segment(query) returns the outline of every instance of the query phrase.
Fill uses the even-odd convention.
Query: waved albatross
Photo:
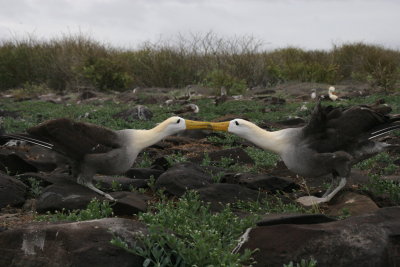
[[[152,129],[146,130],[131,129],[117,130],[112,130],[104,127],[89,123],[81,122],[77,122],[70,119],[63,118],[46,121],[34,127],[27,129],[28,135],[14,134],[4,134],[3,137],[13,139],[21,140],[51,149],[64,155],[71,161],[72,175],[77,178],[77,182],[106,197],[111,200],[115,200],[109,195],[93,186],[92,179],[96,173],[110,175],[123,173],[130,168],[141,150],[158,142],[167,136],[172,135],[187,129],[210,129],[209,123],[187,120],[180,117],[171,117],[162,122]]]
[[[281,157],[288,169],[297,174],[307,177],[317,177],[329,174],[333,175],[332,185],[321,198],[310,196],[300,197],[297,201],[307,206],[330,201],[335,194],[344,187],[352,165],[380,152],[393,145],[373,140],[395,129],[400,129],[400,117],[391,117],[378,112],[372,107],[363,105],[346,108],[328,106],[324,107],[318,102],[307,125],[297,128],[289,128],[273,132],[267,131],[248,121],[241,119],[235,119],[230,121],[215,123],[211,123],[213,130],[228,131],[248,140],[262,148],[276,153]]]

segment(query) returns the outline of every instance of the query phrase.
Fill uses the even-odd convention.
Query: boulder
[[[87,90],[83,91],[80,95],[78,95],[77,99],[80,100],[86,100],[98,97],[98,94],[94,92],[89,90]]]
[[[114,190],[121,191],[119,190],[128,191],[132,188],[146,188],[148,187],[147,183],[147,179],[132,179],[127,177],[117,176],[110,176],[96,175],[93,179],[93,183],[97,185],[100,185],[101,190],[107,191]]]
[[[217,211],[223,208],[226,204],[230,203],[234,203],[239,200],[246,201],[256,201],[263,197],[257,190],[252,190],[243,186],[238,185],[234,184],[229,184],[217,183],[215,184],[211,184],[207,186],[200,188],[196,190],[200,195],[200,199],[205,202],[209,202],[211,210]]]
[[[135,192],[127,192],[124,191],[120,192],[113,192],[109,194],[118,201],[112,205],[114,214],[119,216],[128,215],[138,214],[140,212],[147,212],[147,203],[151,198],[151,197]]]
[[[0,209],[9,205],[12,206],[20,206],[25,202],[25,198],[27,190],[28,187],[23,183],[17,179],[0,173]]]
[[[118,218],[108,218],[96,220],[79,222],[59,223],[35,223],[16,229],[4,231],[0,232],[0,266],[83,266],[102,266],[106,267],[119,266],[142,266],[143,260],[140,256],[135,255],[111,244],[110,242],[114,236],[119,236],[127,240],[131,245],[136,246],[135,234],[143,233],[147,232],[146,228],[142,223],[126,219]]]
[[[165,171],[157,169],[149,168],[130,168],[125,174],[127,177],[135,179],[150,179],[152,175],[153,176],[155,180],[156,179]]]
[[[106,200],[104,197],[91,190],[88,188],[78,184],[53,184],[44,189],[37,202],[37,211],[41,213],[49,211],[61,210],[63,209],[67,210],[82,209],[86,208],[90,201],[94,198],[101,200]],[[118,200],[112,206],[114,212],[118,215],[131,215],[140,211],[147,211],[147,203],[148,197],[144,195],[132,192],[114,192],[109,194]]]
[[[281,224],[309,224],[322,223],[336,221],[336,219],[327,216],[323,214],[309,214],[289,213],[286,213],[282,214],[267,214],[262,217],[260,221],[257,222],[257,226],[265,226]]]
[[[254,266],[281,266],[290,262],[299,262],[303,259],[314,258],[319,266],[398,266],[400,262],[400,207],[381,208],[373,213],[350,217],[344,220],[325,223],[307,224],[277,224],[257,227],[250,229],[242,236],[241,241],[235,251],[241,252],[245,249],[259,249],[252,256],[257,262]]]
[[[241,148],[228,148],[230,149],[225,149],[212,152],[209,152],[208,155],[209,159],[213,162],[220,162],[222,158],[228,158],[232,159],[232,164],[254,164],[254,160],[246,153],[246,151]],[[203,161],[205,155],[203,153],[203,155],[199,157],[195,157],[188,159],[192,162],[202,162],[202,159]]]
[[[332,216],[339,216],[348,214],[353,216],[354,215],[359,215],[372,212],[378,210],[379,208],[375,202],[372,199],[365,195],[358,194],[354,192],[342,192],[340,195],[334,198],[333,203],[328,206],[328,210],[326,213]]]
[[[27,161],[25,157],[22,153],[16,152],[9,150],[1,150],[0,153],[0,170],[9,174],[10,175],[14,175],[23,173],[28,172],[37,172],[37,168],[35,167]]]
[[[266,190],[272,192],[281,191],[288,192],[292,192],[293,189],[298,189],[299,187],[294,181],[289,178],[273,176],[262,174],[241,173],[236,175],[237,182],[251,189],[260,190],[258,189]]]
[[[211,176],[206,173],[200,166],[193,163],[186,162],[175,165],[163,173],[156,181],[155,185],[156,189],[160,189],[164,188],[167,193],[177,196],[182,196],[186,190],[197,189],[208,185],[213,182]]]
[[[120,118],[124,120],[124,121],[133,122],[137,120],[149,120],[153,117],[153,113],[150,109],[145,106],[141,105],[138,105],[133,108],[128,110],[122,111],[114,115],[113,114],[113,118]]]

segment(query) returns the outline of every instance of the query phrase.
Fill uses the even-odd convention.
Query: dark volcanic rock
[[[107,176],[98,175],[93,177],[93,183],[97,185],[98,184],[102,190],[108,191],[113,190],[119,190],[128,191],[132,188],[148,188],[147,183],[148,183],[147,179],[134,179],[126,177],[116,176],[117,177]]]
[[[368,196],[359,194],[352,192],[342,192],[340,195],[334,198],[333,203],[329,205],[327,213],[332,216],[338,216],[343,215],[344,208],[350,215],[359,215],[372,212],[378,210],[379,208],[375,202],[370,198]]]
[[[152,164],[151,168],[163,171],[167,170],[170,166],[169,161],[164,157],[157,157]]]
[[[301,118],[297,117],[295,118],[288,118],[288,119],[277,122],[279,124],[286,126],[303,126],[301,125],[305,124],[305,120]]]
[[[37,211],[41,213],[48,211],[62,210],[63,209],[69,210],[86,208],[90,201],[94,198],[105,200],[104,197],[89,189],[78,184],[55,184],[45,188],[37,201]],[[146,211],[147,207],[146,201],[148,200],[148,197],[144,195],[132,192],[117,192],[109,193],[118,201],[112,205],[114,212],[119,215],[131,215],[140,211]]]
[[[19,112],[13,111],[11,111],[0,109],[0,117],[10,117],[14,119],[19,118],[20,116]]]
[[[120,118],[124,120],[129,122],[133,122],[137,120],[150,120],[153,116],[153,115],[152,111],[145,106],[139,105],[131,109],[120,112],[114,115],[113,114],[113,118]]]
[[[282,105],[286,103],[286,100],[284,99],[272,96],[269,96],[265,98],[264,101],[267,105]]]
[[[238,164],[236,163],[245,164],[254,164],[254,160],[241,148],[229,148],[231,149],[226,149],[212,152],[208,153],[208,155],[209,159],[213,162],[220,162],[222,158],[231,158],[232,160],[232,164]],[[195,157],[188,159],[192,162],[202,162],[203,158],[204,158],[204,154],[200,157]]]
[[[109,218],[97,220],[80,222],[60,223],[51,224],[45,223],[37,223],[26,226],[22,228],[0,232],[0,266],[44,266],[48,267],[59,266],[102,266],[106,267],[119,266],[142,266],[143,260],[140,256],[135,255],[113,245],[110,242],[114,235],[119,236],[135,247],[136,243],[135,234],[146,233],[147,229],[142,223],[126,219],[118,218]]]
[[[139,193],[133,192],[113,192],[109,194],[116,199],[117,199],[117,202],[113,205],[112,206],[114,214],[119,216],[124,215],[131,215],[136,214],[140,212],[146,212],[147,210],[147,204],[146,202],[151,199],[150,197]]]
[[[78,209],[82,209],[86,208],[87,204],[94,198],[100,199],[104,199],[103,197],[90,189],[78,184],[74,183],[69,184],[65,183],[61,183],[59,184],[54,184],[49,186],[44,189],[37,202],[37,211],[40,212],[52,211],[65,209],[68,210]]]
[[[327,216],[323,214],[302,214],[289,213],[285,214],[268,214],[263,216],[261,220],[257,222],[257,226],[265,226],[281,224],[310,224],[323,223],[335,221],[337,220],[335,219]]]
[[[393,207],[379,209],[373,213],[348,218],[344,220],[326,223],[308,224],[281,224],[257,227],[246,232],[243,244],[238,246],[240,252],[247,248],[251,250],[258,248],[260,250],[252,255],[257,262],[254,266],[281,266],[291,261],[296,262],[313,257],[319,266],[400,266],[400,207]]]
[[[33,178],[39,181],[41,186],[45,187],[52,184],[59,184],[57,183],[66,184],[76,184],[76,178],[75,178],[70,175],[59,173],[41,173],[27,172],[29,173],[24,173],[16,176],[26,184],[29,185],[29,181],[28,180],[29,178]]]
[[[27,186],[23,183],[15,178],[0,173],[0,209],[7,206],[8,205],[13,206],[17,206],[22,205],[25,201],[25,197],[27,189]]]
[[[162,174],[157,180],[155,185],[157,189],[165,188],[166,192],[173,195],[178,196],[183,195],[186,190],[197,189],[208,185],[212,182],[212,178],[198,165],[191,163],[187,162],[178,164],[172,167]]]
[[[38,169],[28,162],[27,161],[23,155],[19,153],[14,153],[13,151],[7,150],[1,150],[0,153],[0,170],[6,172],[11,175],[22,174],[20,173],[31,172],[36,172],[37,170]]]
[[[260,199],[260,194],[258,191],[249,189],[243,186],[238,185],[234,184],[227,184],[217,183],[215,184],[211,184],[205,187],[195,190],[200,194],[200,199],[206,202],[210,202],[212,206],[210,206],[212,210],[220,210],[225,204],[237,202],[238,200],[249,201],[256,201]]]
[[[85,100],[97,97],[97,94],[95,92],[88,90],[87,90],[83,92],[78,96],[78,98],[76,99],[81,100]]]
[[[152,175],[156,180],[164,171],[163,170],[148,168],[130,168],[125,174],[127,177],[135,179],[150,179]],[[167,165],[168,163],[168,162],[165,158]]]
[[[280,177],[264,175],[265,174],[258,174],[244,173],[242,174],[238,174],[236,178],[238,183],[242,184],[251,189],[259,190],[257,189],[267,190],[273,192],[279,191],[290,192],[294,189],[298,189],[300,187],[289,178]]]

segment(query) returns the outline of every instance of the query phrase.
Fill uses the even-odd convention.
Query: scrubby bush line
[[[332,84],[349,80],[366,82],[389,91],[394,88],[399,78],[400,66],[400,52],[379,46],[360,43],[346,44],[335,46],[330,51],[316,50],[308,51],[292,47],[268,51],[262,50],[262,42],[250,36],[227,38],[221,38],[212,33],[193,35],[189,38],[179,36],[172,41],[160,41],[156,43],[145,43],[136,49],[118,49],[81,35],[72,35],[46,41],[33,38],[14,40],[3,40],[0,44],[0,90],[37,85],[43,85],[55,90],[78,90],[84,88],[92,88],[100,90],[123,90],[137,86],[179,88],[192,84],[201,84],[205,86],[217,88],[224,86],[234,94],[248,87],[273,85],[288,81],[315,82]]]

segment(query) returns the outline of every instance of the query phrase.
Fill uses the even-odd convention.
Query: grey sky
[[[331,49],[332,45],[359,41],[383,45],[391,48],[400,49],[400,0],[246,0],[98,0],[0,0],[0,39],[21,38],[29,34],[41,38],[59,37],[63,34],[73,34],[79,32],[89,35],[96,40],[106,42],[116,46],[134,47],[146,41],[155,41],[160,39],[168,39],[178,34],[201,33],[212,31],[222,37],[251,35],[263,41],[266,48],[293,46],[308,49]]]

